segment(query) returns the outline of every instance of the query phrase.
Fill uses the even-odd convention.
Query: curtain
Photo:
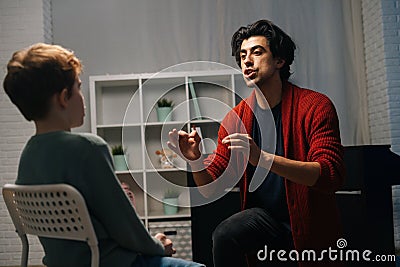
[[[364,46],[364,40],[362,24],[362,18],[361,1],[354,1],[342,0],[343,19],[345,26],[345,39],[347,47],[345,56],[349,62],[350,67],[348,72],[346,72],[348,83],[353,82],[352,90],[350,89],[346,91],[347,103],[346,113],[353,114],[352,119],[350,123],[349,138],[352,144],[370,144],[371,142],[368,121],[367,85],[366,78]]]
[[[352,145],[369,143],[367,114],[366,107],[363,43],[360,0],[249,0],[245,1],[233,0],[135,0],[84,0],[52,0],[53,8],[53,34],[54,42],[72,49],[84,60],[85,72],[82,78],[85,90],[89,75],[129,73],[156,72],[173,65],[189,61],[213,61],[237,67],[234,59],[231,55],[230,42],[232,34],[242,25],[246,25],[261,19],[270,19],[292,37],[298,46],[294,64],[292,81],[297,84],[327,94],[335,103],[339,116],[342,140],[344,145]],[[84,128],[89,129],[87,119]]]

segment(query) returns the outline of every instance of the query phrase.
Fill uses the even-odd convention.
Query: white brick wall
[[[383,25],[382,18],[382,8],[380,0],[362,0],[363,30],[364,28],[364,45],[366,61],[365,60],[366,69],[367,87],[368,109],[368,113],[370,129],[371,143],[374,144],[390,144],[390,131],[389,122],[388,103],[386,73],[386,69],[384,57]]]
[[[5,74],[5,67],[13,52],[37,42],[47,42],[51,43],[52,39],[51,16],[51,0],[0,0],[0,61],[1,83]],[[34,127],[32,123],[26,122],[20,113],[9,100],[3,89],[0,89],[0,184],[1,188],[6,183],[13,183],[16,177],[18,161],[22,148],[28,139],[34,132]],[[1,195],[0,202],[0,266],[19,266],[21,253],[21,243],[15,232]],[[42,249],[36,237],[30,237],[30,264],[40,265],[43,255]]]
[[[392,150],[400,155],[400,0],[382,0],[382,7],[383,32],[385,51],[385,61],[387,76],[387,88],[389,104],[389,112]]]
[[[371,140],[372,144],[391,144],[392,150],[400,155],[400,0],[362,0],[362,8],[364,35],[364,44],[366,60],[367,91],[368,97],[368,110]]]

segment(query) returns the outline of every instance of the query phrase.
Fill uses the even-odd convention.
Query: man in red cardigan
[[[238,181],[241,189],[242,211],[223,221],[213,232],[213,251],[215,267],[226,266],[245,266],[249,261],[249,255],[257,256],[257,264],[264,266],[278,266],[283,263],[292,266],[319,266],[340,266],[341,262],[336,261],[320,252],[329,248],[337,249],[336,242],[341,236],[340,222],[334,193],[342,186],[344,175],[343,150],[340,139],[338,118],[333,104],[325,95],[306,89],[300,88],[288,81],[296,47],[290,37],[270,21],[260,20],[246,27],[242,27],[232,36],[232,52],[241,68],[247,86],[254,89],[250,96],[242,101],[227,114],[222,123],[218,135],[218,143],[216,151],[203,161],[199,146],[201,137],[194,131],[190,133],[174,130],[170,132],[168,145],[191,165],[195,182],[204,195],[212,195],[219,186],[204,187],[217,179]],[[280,256],[267,254],[267,249],[286,250],[286,254]],[[315,250],[316,257],[300,258],[303,250]],[[294,249],[299,252],[299,257],[294,253],[288,254]]]

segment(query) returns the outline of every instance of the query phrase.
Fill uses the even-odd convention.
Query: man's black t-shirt
[[[249,163],[247,169],[249,177],[266,177],[260,186],[253,192],[249,194],[249,207],[260,207],[266,209],[277,220],[281,222],[290,229],[290,225],[284,180],[283,178],[273,172],[269,172],[265,169],[260,167],[256,168]],[[283,143],[282,125],[281,104],[279,104],[271,109],[262,109],[257,104],[254,111],[255,115],[253,121],[252,137],[255,142],[261,149],[279,156],[283,156],[284,152]],[[272,146],[274,140],[262,140],[262,137],[266,139],[270,138],[274,136],[273,130],[272,123],[268,123],[272,118],[270,114],[271,110],[275,121],[276,137],[276,143],[275,152]]]

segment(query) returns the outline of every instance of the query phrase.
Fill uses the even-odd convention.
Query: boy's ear
[[[61,107],[66,108],[68,105],[68,101],[69,97],[68,96],[68,92],[67,88],[65,88],[58,94],[57,99]]]

